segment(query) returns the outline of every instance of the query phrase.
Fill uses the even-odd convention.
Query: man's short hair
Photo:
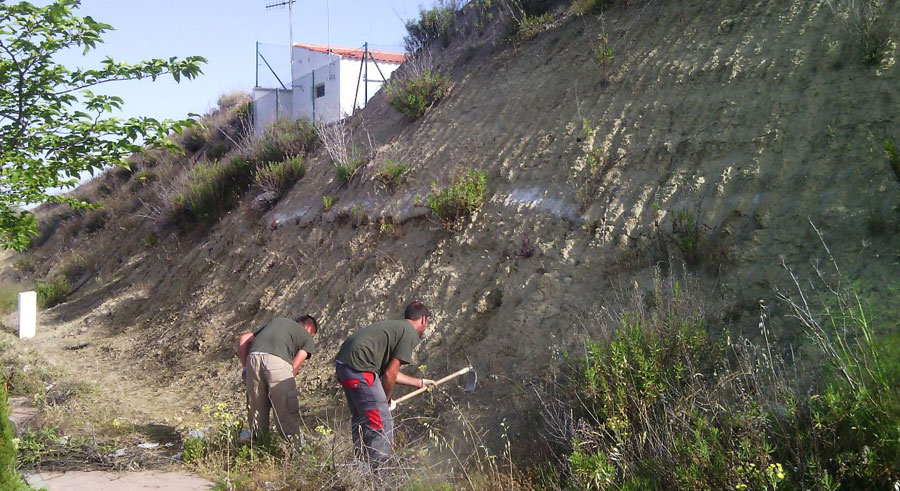
[[[414,301],[405,307],[404,318],[410,320],[417,320],[423,317],[430,317],[430,313],[428,309],[422,302],[418,301]]]
[[[318,324],[316,320],[313,316],[309,315],[303,315],[303,316],[296,318],[295,321],[300,324],[305,326],[309,326],[313,328],[314,335],[318,330]]]

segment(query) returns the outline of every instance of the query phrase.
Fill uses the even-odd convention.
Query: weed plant
[[[385,187],[390,193],[394,193],[399,186],[406,180],[409,171],[409,167],[407,164],[400,162],[395,163],[390,161],[381,167],[375,175],[376,180],[385,186]]]
[[[762,345],[729,334],[722,326],[709,325],[701,302],[672,279],[662,281],[657,273],[650,298],[636,290],[631,306],[612,318],[617,325],[600,326],[599,332],[615,333],[587,341],[582,356],[568,358],[569,371],[545,407],[547,433],[556,444],[568,472],[569,486],[580,489],[889,489],[900,477],[900,352],[894,347],[898,335],[875,332],[862,299],[853,288],[826,286],[814,292],[801,288],[801,281],[790,271],[796,291],[778,293],[808,337],[814,352],[809,364],[788,363],[778,355],[767,317],[760,317]],[[896,325],[895,311],[885,325]]]
[[[63,274],[59,274],[48,280],[39,280],[35,282],[35,291],[37,295],[37,302],[39,307],[44,308],[50,308],[63,302],[71,291],[71,286],[67,277]]]
[[[440,42],[443,48],[448,46],[451,38],[451,29],[459,6],[459,2],[442,0],[429,10],[421,9],[418,20],[408,20],[405,26],[407,33],[404,37],[404,45],[407,53],[413,54],[422,49]]]
[[[192,168],[184,186],[173,199],[171,212],[176,220],[183,224],[198,222],[212,222],[235,206],[241,195],[251,182],[253,169],[250,162],[241,157],[237,156],[225,162],[200,162]]]
[[[359,146],[354,140],[352,128],[343,120],[328,124],[318,120],[315,125],[315,130],[318,137],[332,161],[335,172],[335,177],[339,184],[344,185],[351,181],[369,160],[374,153],[374,145],[369,138],[368,143],[368,151],[364,148]]]
[[[292,157],[305,155],[317,145],[319,141],[315,126],[305,119],[301,119],[294,121],[286,119],[280,119],[268,127],[254,145],[250,152],[250,159],[254,166],[264,165],[270,162],[281,162]]]
[[[483,171],[476,169],[463,169],[454,176],[449,186],[439,189],[436,183],[432,183],[432,189],[427,197],[426,204],[438,217],[444,225],[449,227],[462,218],[470,215],[480,207],[485,199],[487,176]]]
[[[898,185],[900,185],[900,153],[895,143],[891,140],[885,140],[883,144],[885,154],[888,159],[891,168]]]
[[[678,210],[674,212],[672,220],[672,233],[673,241],[680,253],[685,263],[691,266],[695,266],[699,264],[701,260],[701,241],[703,237],[704,228],[696,214],[688,210]]]
[[[507,36],[518,42],[523,42],[533,38],[546,29],[553,21],[553,17],[548,13],[538,15],[525,15],[518,21],[513,24],[511,31]]]
[[[386,85],[386,95],[391,106],[410,120],[415,120],[421,117],[431,107],[448,93],[450,88],[450,80],[439,72],[432,70],[427,70],[420,75],[412,77],[392,80]]]
[[[609,70],[614,55],[612,47],[609,44],[608,37],[606,34],[598,35],[598,44],[594,49],[594,59],[596,63],[601,70],[601,83],[605,85],[609,83]]]
[[[600,13],[610,8],[615,4],[615,0],[575,0],[571,5],[570,10],[573,14],[580,15],[595,14]]]
[[[322,196],[324,211],[326,211],[327,212],[331,210],[336,200],[337,199],[333,196],[329,195],[324,195]]]
[[[292,186],[305,175],[306,167],[302,157],[300,156],[295,156],[281,162],[271,162],[261,167],[257,170],[256,179],[261,188],[267,191],[281,194]]]
[[[5,380],[0,379],[0,489],[12,491],[24,491],[30,489],[22,480],[17,470],[17,465],[16,458],[18,449],[17,444],[19,440],[15,437],[9,417],[8,402]]]
[[[880,64],[891,44],[890,36],[893,27],[889,21],[889,17],[885,13],[883,3],[876,0],[828,0],[828,4],[848,30],[857,38],[861,51],[863,63],[874,66]]]

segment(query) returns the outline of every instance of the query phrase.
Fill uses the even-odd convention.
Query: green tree
[[[170,75],[177,81],[194,78],[202,73],[200,66],[207,60],[197,55],[185,58],[153,59],[133,64],[118,62],[107,56],[97,68],[71,70],[54,61],[55,54],[71,49],[81,49],[85,54],[102,42],[101,35],[113,28],[88,16],[80,17],[74,11],[81,5],[81,0],[57,0],[45,7],[37,7],[28,2],[9,4],[0,0],[0,166],[0,246],[20,250],[26,248],[31,236],[37,232],[34,215],[22,209],[25,205],[59,201],[79,208],[88,204],[71,197],[52,196],[47,192],[53,188],[74,186],[81,172],[94,172],[108,165],[125,165],[125,158],[141,149],[142,144],[173,146],[167,137],[173,131],[180,133],[184,127],[194,124],[193,120],[163,121],[143,117],[126,119],[109,117],[110,112],[121,108],[123,101],[118,97],[93,93],[88,89],[105,83]]]

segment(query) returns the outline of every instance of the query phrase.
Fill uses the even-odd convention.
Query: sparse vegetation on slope
[[[8,402],[5,378],[0,377],[0,489],[11,491],[23,491],[29,489],[23,481],[17,471],[16,459],[17,451],[17,438],[15,438],[9,418]]]
[[[303,177],[306,171],[306,166],[302,156],[295,156],[280,162],[271,162],[262,166],[257,172],[256,180],[262,189],[279,194],[279,195]]]
[[[437,71],[427,70],[419,75],[390,81],[385,88],[386,95],[392,107],[412,121],[420,118],[434,104],[441,99],[449,92],[450,82],[448,78]]]
[[[450,226],[459,219],[470,215],[480,207],[484,201],[487,183],[487,176],[483,171],[476,169],[464,169],[457,172],[449,185],[443,188],[439,188],[436,183],[432,183],[432,190],[427,199],[426,204],[446,226]]]
[[[665,286],[658,277],[652,299],[637,299],[633,307],[618,317],[620,324],[604,331],[613,333],[610,338],[587,341],[584,357],[570,360],[572,378],[565,383],[559,407],[547,409],[548,432],[557,436],[557,443],[569,452],[567,459],[573,487],[586,488],[772,489],[785,486],[806,489],[889,487],[900,477],[900,376],[897,352],[891,345],[896,334],[875,334],[855,290],[835,290],[831,298],[822,298],[821,313],[789,295],[783,296],[819,352],[807,362],[793,367],[779,357],[770,343],[760,347],[707,322],[700,303],[674,281]],[[825,383],[808,382],[795,374],[821,374]],[[763,324],[763,340],[772,341],[767,325]],[[810,295],[798,289],[797,295]]]
[[[398,162],[394,163],[389,161],[379,169],[375,176],[376,180],[384,185],[387,190],[392,193],[395,192],[399,185],[403,183],[406,179],[409,171],[409,167],[406,163]]]

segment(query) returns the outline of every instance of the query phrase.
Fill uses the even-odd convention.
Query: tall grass
[[[296,156],[287,159],[281,162],[271,162],[259,168],[256,174],[256,180],[261,188],[269,192],[274,192],[280,195],[287,189],[303,177],[306,171],[306,166],[301,156]]]
[[[67,277],[63,274],[58,274],[49,279],[35,281],[35,291],[37,295],[37,304],[42,308],[50,308],[62,303],[71,291],[71,286]]]
[[[237,156],[223,162],[202,162],[195,165],[188,174],[183,188],[176,192],[172,200],[171,211],[176,221],[185,224],[200,222],[211,222],[235,206],[241,195],[251,183],[253,172],[252,164],[244,158]]]
[[[815,302],[794,276],[796,292],[779,294],[811,341],[813,363],[801,364],[781,359],[766,317],[761,318],[760,344],[729,334],[726,326],[710,325],[699,300],[673,280],[663,281],[657,274],[654,289],[649,298],[636,291],[633,303],[598,331],[615,334],[587,341],[582,354],[569,358],[567,378],[545,394],[547,430],[567,471],[570,486],[583,489],[834,489],[891,488],[900,478],[900,351],[893,347],[897,334],[885,338],[874,331],[862,300],[852,288],[825,288]]]

